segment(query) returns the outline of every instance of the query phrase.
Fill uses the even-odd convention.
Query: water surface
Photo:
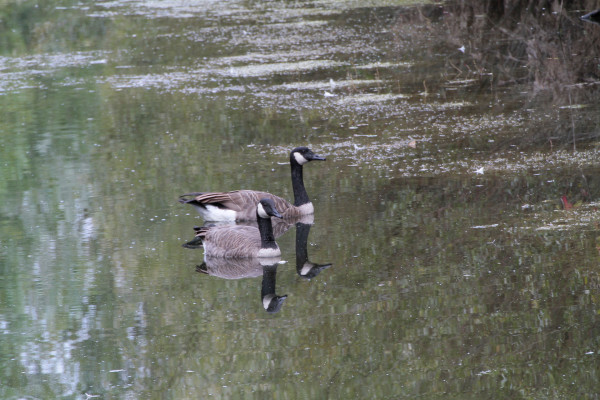
[[[0,43],[0,297],[0,398],[265,398],[572,398],[594,397],[598,380],[599,196],[598,141],[590,140],[576,145],[522,140],[560,121],[592,121],[599,111],[596,103],[570,107],[541,100],[527,85],[489,86],[454,69],[464,53],[439,39],[442,25],[419,16],[414,4],[391,2],[140,2],[136,1],[80,2],[59,1],[37,4],[26,2],[2,5],[0,15],[12,32]],[[287,161],[290,148],[306,144],[328,160],[305,166],[305,183],[317,211],[309,231],[292,226],[278,241],[283,253],[276,270],[276,294],[288,296],[276,314],[263,309],[261,271],[234,280],[198,272],[204,252],[180,246],[193,237],[192,227],[204,223],[193,209],[176,202],[186,192],[254,188],[293,198]],[[332,265],[309,279],[301,274],[304,250],[310,262]],[[297,250],[297,236],[308,233],[306,249]],[[573,206],[564,208],[562,196]]]

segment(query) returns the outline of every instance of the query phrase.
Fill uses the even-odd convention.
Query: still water
[[[464,52],[440,40],[437,23],[414,17],[415,5],[391,2],[127,1],[2,2],[0,20],[5,26],[0,44],[0,395],[1,399],[117,399],[276,398],[299,399],[495,398],[598,398],[600,327],[598,322],[600,242],[598,142],[554,147],[552,140],[523,144],[522,138],[561,120],[574,124],[599,114],[597,103],[565,107],[533,100],[528,86],[488,87],[456,71]],[[203,250],[182,248],[203,221],[193,209],[176,202],[180,193],[258,188],[292,200],[288,155],[290,148],[305,144],[328,160],[304,166],[305,183],[316,210],[313,222],[291,226],[278,240],[283,255],[276,265],[235,266],[244,273],[217,273],[203,262]],[[266,291],[287,296],[277,312],[265,312],[262,299]],[[565,210],[560,197],[574,205]],[[307,275],[306,263],[317,266]]]

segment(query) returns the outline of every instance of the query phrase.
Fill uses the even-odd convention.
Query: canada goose
[[[314,160],[325,161],[325,158],[317,155],[307,147],[296,147],[290,153],[291,177],[294,196],[294,201],[293,205],[286,200],[269,193],[251,190],[239,190],[227,192],[201,192],[184,194],[180,196],[179,203],[194,205],[206,221],[237,221],[256,220],[256,203],[262,198],[270,198],[274,203],[284,218],[293,218],[314,213],[314,208],[306,191],[303,180],[303,165]]]
[[[281,252],[274,238],[271,217],[283,218],[270,198],[262,198],[255,207],[256,216],[258,227],[239,225],[206,226],[194,228],[196,236],[193,240],[185,244],[184,247],[197,247],[200,240],[205,250],[205,257],[239,258],[272,257],[280,256]]]
[[[580,17],[581,20],[597,24],[600,24],[600,9],[599,9]]]

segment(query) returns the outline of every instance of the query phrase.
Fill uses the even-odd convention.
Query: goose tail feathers
[[[201,204],[196,199],[196,197],[201,195],[205,193],[202,192],[192,192],[194,193],[189,193],[181,195],[179,197],[178,201],[183,204],[191,204],[200,206]]]

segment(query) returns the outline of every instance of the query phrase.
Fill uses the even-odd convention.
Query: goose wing
[[[210,204],[222,208],[237,212],[236,220],[256,220],[256,207],[259,201],[263,198],[270,198],[274,202],[277,209],[280,213],[284,213],[289,209],[293,207],[288,201],[272,194],[265,192],[250,190],[235,190],[237,191],[220,192],[192,193],[180,196],[180,201],[200,205],[206,205]],[[190,196],[195,196],[191,199],[184,199]]]
[[[260,234],[257,228],[249,226],[233,225],[235,226],[221,226],[211,227],[204,231],[197,234],[203,235],[203,243],[206,255],[212,257],[241,258],[252,257],[256,257],[261,247],[261,243]]]

